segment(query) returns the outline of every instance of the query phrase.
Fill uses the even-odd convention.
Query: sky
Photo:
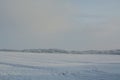
[[[120,0],[0,0],[0,48],[3,49],[25,49],[52,48],[62,49],[75,50],[95,50],[116,49],[120,49]]]

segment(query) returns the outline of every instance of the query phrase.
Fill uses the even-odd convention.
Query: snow
[[[0,80],[120,80],[120,55],[92,55],[88,54],[84,55],[76,54],[57,54],[41,53],[43,54],[37,53],[31,53],[13,52],[0,52]]]

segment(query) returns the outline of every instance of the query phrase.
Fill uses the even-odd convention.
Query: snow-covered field
[[[36,53],[29,53],[11,52],[0,52],[0,80],[120,80],[120,55],[91,55],[69,54],[51,54],[45,53],[40,54]]]

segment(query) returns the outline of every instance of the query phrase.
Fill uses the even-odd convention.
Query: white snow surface
[[[0,80],[120,80],[120,55],[92,55],[88,54],[84,55],[80,54],[55,54],[45,53],[31,53],[13,52],[0,52]]]

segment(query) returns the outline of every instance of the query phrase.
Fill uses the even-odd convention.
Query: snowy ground
[[[88,55],[70,54],[49,54],[45,53],[41,54],[33,53],[23,53],[17,52],[19,53],[11,52],[0,52],[0,80],[120,80],[120,55]]]

